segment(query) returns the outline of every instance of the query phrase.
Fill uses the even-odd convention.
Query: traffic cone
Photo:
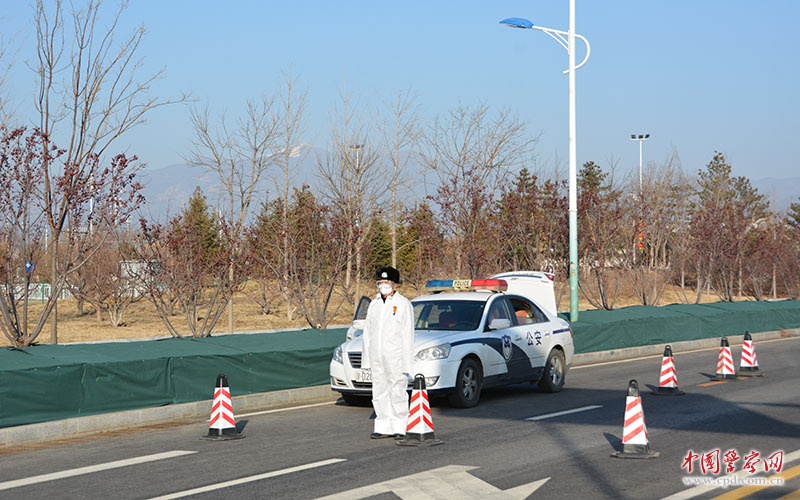
[[[622,451],[613,452],[612,456],[619,458],[653,458],[658,457],[661,453],[650,450],[648,442],[648,437],[642,405],[637,380],[631,380],[628,386],[624,419],[622,445]]]
[[[402,440],[396,441],[396,444],[400,446],[419,446],[421,445],[430,446],[443,444],[443,442],[435,438],[428,395],[425,385],[425,377],[421,374],[416,374],[414,381],[411,399],[406,435]]]
[[[714,380],[736,380],[736,375],[734,371],[734,367],[730,348],[727,337],[722,337],[718,359],[718,363]]]
[[[220,373],[217,378],[215,389],[212,409],[208,434],[202,438],[206,439],[221,440],[240,439],[246,437],[237,433],[228,381],[226,374]]]
[[[658,389],[650,392],[656,395],[681,395],[685,394],[684,392],[679,390],[678,385],[677,373],[675,368],[672,351],[670,345],[666,345],[663,355]]]
[[[739,374],[737,375],[750,377],[759,376],[763,376],[763,372],[759,368],[753,341],[750,332],[746,331],[744,336]]]

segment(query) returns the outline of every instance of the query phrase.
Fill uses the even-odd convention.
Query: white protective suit
[[[382,299],[380,293],[370,304],[365,321],[363,340],[362,368],[372,370],[372,399],[376,417],[374,424],[374,432],[382,434],[405,434],[409,407],[407,393],[408,377],[413,369],[414,343],[413,308],[409,300],[395,290],[394,294]]]

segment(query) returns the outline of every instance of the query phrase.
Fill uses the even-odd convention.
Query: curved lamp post
[[[588,60],[590,53],[590,46],[588,40],[584,37],[575,33],[574,0],[570,0],[569,32],[536,26],[529,20],[522,18],[509,18],[499,22],[510,27],[525,29],[531,29],[545,32],[568,52],[569,62],[569,68],[562,73],[569,74],[569,243],[570,263],[569,267],[570,281],[570,321],[574,322],[578,320],[578,258],[577,235],[577,187],[576,133],[575,90],[575,70],[583,66]],[[576,66],[574,46],[576,37],[582,40],[586,46],[586,54],[582,62]]]

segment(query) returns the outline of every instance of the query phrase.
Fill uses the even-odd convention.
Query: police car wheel
[[[455,388],[454,393],[449,396],[449,401],[452,406],[460,408],[470,408],[477,405],[480,397],[482,382],[482,374],[481,369],[477,362],[471,358],[467,358],[462,361],[457,373]]]
[[[564,354],[559,350],[553,349],[550,354],[545,365],[544,373],[538,385],[543,392],[554,393],[561,391],[565,381],[565,361]]]
[[[345,403],[351,406],[366,406],[371,403],[371,398],[367,397],[350,394],[346,394],[342,393],[341,396]]]

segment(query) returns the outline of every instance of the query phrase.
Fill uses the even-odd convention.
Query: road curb
[[[88,436],[140,427],[172,423],[183,423],[200,422],[209,419],[213,400],[209,399],[204,401],[117,412],[4,428],[0,429],[0,451],[14,447]],[[235,414],[258,410],[275,409],[336,400],[340,396],[331,390],[330,385],[325,385],[232,397],[232,401]]]
[[[211,411],[212,399],[204,401],[88,416],[0,429],[0,452],[16,447],[89,436],[141,427],[165,424],[200,422],[208,419]],[[232,397],[235,414],[255,411],[284,408],[336,400],[340,397],[327,385],[309,387]],[[666,344],[653,345],[578,354],[574,355],[572,367],[586,366],[592,364],[661,355]],[[670,343],[674,354],[700,349],[719,347],[720,337]],[[751,334],[755,342],[774,339],[800,337],[800,328]],[[727,337],[731,345],[742,344],[743,334]]]

